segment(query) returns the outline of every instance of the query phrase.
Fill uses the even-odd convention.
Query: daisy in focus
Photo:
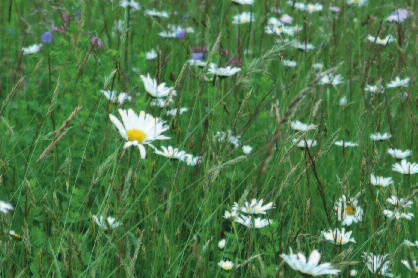
[[[271,202],[263,206],[263,199],[260,199],[260,201],[255,200],[257,199],[253,199],[252,198],[251,203],[245,201],[245,205],[239,208],[240,211],[249,214],[266,214],[266,211],[270,209],[275,208],[275,203]],[[234,210],[238,211],[238,203],[234,202],[233,209]]]
[[[241,224],[250,228],[262,228],[269,225],[273,223],[273,221],[268,219],[264,219],[258,218],[254,219],[253,220],[251,216],[246,216],[241,214],[240,216],[235,219],[235,222],[237,222]],[[254,224],[253,222],[254,220]]]
[[[169,146],[166,148],[165,146],[161,146],[162,150],[163,151],[161,151],[157,149],[154,150],[156,154],[163,156],[169,159],[174,159],[183,160],[186,154],[186,152],[185,151],[181,151],[178,149],[171,146]]]
[[[99,219],[96,215],[92,215],[93,220],[103,229],[106,230],[109,228],[114,229],[123,224],[124,223],[118,222],[114,219],[116,218],[110,217],[110,216],[106,218],[106,221],[103,216],[99,216],[101,217]]]
[[[374,176],[373,172],[371,175],[371,179],[370,181],[372,185],[378,185],[376,186],[386,187],[394,183],[391,177],[387,178],[380,176]]]
[[[407,209],[412,208],[413,202],[413,201],[402,199],[404,198],[399,198],[396,196],[392,195],[391,197],[386,200],[386,202],[395,207],[393,210],[386,209],[383,211],[385,216],[389,218],[394,218],[398,220],[403,218],[409,220],[411,220],[414,215],[413,213],[408,211]]]
[[[159,98],[168,96],[169,94],[174,95],[176,95],[176,91],[171,87],[172,88],[167,88],[164,83],[158,84],[156,80],[157,79],[151,79],[149,73],[147,77],[143,76],[145,75],[140,75],[141,78],[144,84],[145,89],[152,97]]]
[[[326,263],[318,264],[321,258],[321,254],[317,250],[313,250],[310,255],[307,262],[306,258],[303,253],[293,254],[292,249],[290,249],[290,255],[284,254],[279,255],[293,270],[301,272],[301,273],[313,276],[330,275],[337,275],[341,271],[330,264],[332,263]]]
[[[392,167],[392,170],[398,172],[402,174],[410,174],[410,175],[418,173],[418,165],[417,163],[413,163],[407,162],[404,158],[399,165],[399,163],[395,163]]]
[[[152,115],[148,114],[143,111],[142,110],[138,116],[131,108],[128,111],[121,109],[118,110],[122,118],[122,123],[118,118],[111,114],[109,116],[111,121],[116,127],[123,138],[128,141],[124,144],[124,148],[127,148],[131,146],[136,146],[139,148],[142,160],[146,158],[146,151],[144,145],[150,146],[154,149],[156,148],[150,143],[156,140],[165,140],[171,138],[161,134],[169,129],[165,122],[158,118],[154,118]]]
[[[393,158],[400,159],[404,159],[412,154],[412,152],[411,150],[407,150],[403,151],[399,149],[394,149],[390,148],[389,147],[388,152]]]
[[[355,239],[351,237],[352,231],[346,232],[345,233],[345,228],[342,228],[341,231],[337,228],[333,231],[334,230],[329,230],[328,232],[324,231],[321,232],[321,234],[325,239],[325,240],[337,245],[344,245],[350,242],[356,243]]]
[[[388,258],[389,254],[381,255],[375,255],[372,253],[368,253],[364,252],[362,256],[365,261],[366,266],[367,266],[370,271],[371,272],[375,274],[387,277],[394,277],[394,275],[390,273],[390,266],[391,262]]]
[[[412,263],[413,265],[411,266],[408,261],[409,260],[401,260],[401,263],[405,265],[410,271],[414,271],[414,272],[418,273],[418,268],[416,260],[413,260]]]
[[[311,124],[305,124],[297,120],[298,121],[292,121],[290,124],[292,129],[299,131],[306,131],[313,130],[317,128],[317,125]]]
[[[350,226],[353,222],[357,223],[362,220],[363,211],[361,207],[359,206],[358,205],[358,200],[354,199],[349,199],[346,195],[342,195],[342,197],[336,202],[334,206],[334,210],[337,216],[338,221],[342,221],[342,225],[345,226]]]

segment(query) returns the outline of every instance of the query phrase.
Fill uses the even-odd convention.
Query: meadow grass
[[[232,5],[229,1],[141,1],[142,10],[118,7],[119,1],[29,1],[12,0],[0,2],[0,55],[2,59],[0,86],[0,198],[15,208],[8,213],[0,213],[1,277],[300,277],[281,258],[291,250],[308,255],[314,250],[322,252],[321,262],[330,262],[340,270],[339,277],[350,277],[350,271],[356,269],[359,277],[375,277],[363,262],[362,253],[389,254],[391,270],[397,277],[415,277],[400,261],[417,258],[417,248],[405,245],[403,240],[418,241],[417,221],[385,217],[384,210],[392,207],[385,201],[393,195],[416,202],[417,175],[403,175],[391,169],[397,161],[387,153],[388,148],[411,150],[410,162],[417,161],[417,143],[418,99],[416,94],[417,54],[417,30],[415,13],[400,24],[384,20],[398,8],[417,9],[414,1],[391,1],[369,0],[365,6],[357,7],[340,0],[322,1],[323,11],[311,13],[300,11],[282,1],[256,1],[253,6]],[[142,159],[137,147],[123,149],[124,140],[109,118],[110,113],[119,118],[118,108],[145,112],[166,121],[170,129],[164,133],[170,140],[153,142],[155,147],[172,146],[203,159],[195,166],[157,155],[148,145],[146,158]],[[344,194],[356,200],[363,211],[362,220],[347,227],[356,242],[337,246],[324,240],[321,231],[343,227],[334,210],[334,204]],[[252,198],[276,205],[261,217],[272,222],[261,229],[247,227],[223,216],[237,201],[239,208]],[[152,97],[146,92],[140,76],[147,74],[177,90],[176,101],[166,108],[151,106]],[[228,78],[214,78],[203,69],[188,65],[194,47],[206,48],[205,60],[224,67],[238,61],[241,71]],[[293,36],[265,34],[264,28],[270,17],[278,17],[288,13],[302,29]],[[193,27],[195,32],[180,38],[167,39],[158,35],[169,24]],[[406,87],[388,88],[381,94],[364,91],[368,84],[386,85],[397,77],[411,79]],[[99,90],[113,90],[127,93],[133,98],[122,105],[108,101]],[[37,53],[24,55],[21,48],[42,42],[41,35],[48,31],[52,32],[52,43],[44,43]],[[233,15],[252,11],[256,20],[250,24],[232,25]],[[384,188],[370,184],[371,173],[393,178],[394,184]],[[115,218],[121,225],[115,228],[97,225],[92,215]],[[320,79],[328,73],[344,77],[342,85],[320,85]],[[315,130],[296,132],[288,124],[294,120],[317,125]],[[368,34],[383,37],[391,35],[398,40],[381,46],[367,40]],[[225,141],[219,142],[216,133],[229,131],[239,139],[238,147]],[[292,47],[293,40],[312,43],[316,49],[306,52]],[[310,148],[298,148],[293,139],[316,139],[317,145]],[[146,8],[169,12],[169,18],[150,17],[143,14]],[[389,132],[392,137],[384,141],[372,141],[369,134]],[[169,109],[189,108],[183,115],[166,116]],[[340,140],[359,143],[357,147],[340,147],[333,144]],[[228,272],[217,265],[223,259],[236,265]],[[147,61],[146,52],[156,49],[157,58]],[[282,60],[297,61],[296,67],[284,67]],[[245,144],[253,148],[249,155],[241,150]],[[323,70],[312,69],[313,63],[323,63]],[[220,250],[217,242],[226,238],[226,246]],[[332,6],[340,7],[338,14],[328,9]],[[415,202],[408,211],[415,214],[417,207]],[[282,14],[273,13],[272,8],[281,8]],[[344,96],[347,103],[339,105]]]

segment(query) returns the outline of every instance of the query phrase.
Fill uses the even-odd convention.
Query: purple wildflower
[[[386,18],[386,21],[392,22],[394,21],[398,23],[401,23],[406,20],[409,16],[410,15],[408,10],[406,9],[402,9],[400,8],[395,11],[396,12],[391,13],[389,17]]]
[[[184,30],[180,30],[180,31],[176,33],[176,38],[181,39],[183,39],[186,35],[188,33]]]
[[[49,31],[45,32],[45,33],[41,35],[41,39],[43,43],[51,43],[52,41],[52,35],[50,31]]]
[[[293,17],[290,16],[286,14],[285,14],[279,19],[282,23],[287,24],[292,24],[293,20]]]
[[[203,59],[204,54],[203,53],[195,52],[197,53],[192,53],[192,60],[200,61],[204,60]]]

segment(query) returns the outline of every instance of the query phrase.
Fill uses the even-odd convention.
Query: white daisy
[[[189,110],[187,109],[189,108],[180,108],[179,112],[177,108],[174,109],[170,110],[166,112],[167,116],[175,116],[179,113],[181,115]]]
[[[226,241],[227,240],[223,239],[219,241],[218,244],[218,248],[220,249],[224,249],[226,245]]]
[[[222,260],[218,263],[219,266],[225,270],[229,271],[230,270],[234,267],[234,263],[230,261],[226,261]]]
[[[154,150],[156,154],[166,157],[169,159],[176,159],[183,160],[183,159],[186,154],[186,152],[184,151],[180,151],[179,149],[168,146],[168,148],[164,147],[166,146],[161,146],[162,150],[163,151],[160,151],[157,149]]]
[[[165,83],[158,84],[156,80],[157,79],[151,79],[149,73],[147,77],[143,76],[145,75],[140,75],[141,78],[144,84],[145,90],[152,96],[156,98],[166,97],[167,96],[171,94],[172,95],[176,95],[176,91],[172,88],[174,87],[169,88],[165,87]]]
[[[346,3],[350,5],[355,5],[359,7],[364,6],[366,3],[367,5],[367,0],[347,0]]]
[[[201,156],[198,156],[194,157],[193,155],[189,154],[185,154],[183,157],[182,161],[185,162],[189,166],[195,166],[201,163],[203,159]]]
[[[238,212],[236,207],[233,207],[231,211],[232,212],[226,211],[225,212],[223,217],[226,219],[233,218],[235,219],[238,215]]]
[[[243,147],[242,145],[242,151],[245,152],[243,153],[247,155],[251,153],[252,151],[252,147],[248,145],[244,145]]]
[[[330,84],[334,86],[338,85],[343,83],[343,77],[339,74],[335,76],[334,76],[331,74],[327,74],[322,77],[318,83],[322,85],[325,85]]]
[[[151,107],[155,106],[157,107],[164,108],[168,106],[174,102],[174,98],[173,100],[172,95],[171,93],[167,98],[156,98],[151,101],[150,104]]]
[[[221,67],[216,67],[216,65],[211,65],[208,71],[208,74],[215,75],[221,78],[224,78],[232,76],[241,71],[241,68],[233,67],[228,66],[228,67],[225,68]]]
[[[252,5],[254,4],[254,0],[232,0],[232,3],[240,5]]]
[[[344,96],[340,99],[339,104],[341,106],[345,106],[347,103],[347,98],[348,97]]]
[[[392,170],[398,172],[402,174],[410,174],[410,175],[418,173],[418,165],[417,163],[413,163],[407,162],[404,158],[399,165],[399,163],[395,163],[392,167]]]
[[[363,90],[373,93],[384,93],[384,89],[385,89],[384,87],[379,85],[380,86],[376,85],[366,85],[365,89]]]
[[[392,210],[394,211],[390,210],[387,209],[383,211],[384,215],[389,218],[394,218],[398,220],[403,218],[409,220],[411,220],[414,215],[413,213],[409,212],[402,212],[398,209]]]
[[[248,12],[243,12],[243,13],[236,15],[233,18],[232,24],[244,24],[252,22],[255,22],[255,17],[252,13]]]
[[[345,228],[342,228],[341,231],[337,228],[333,231],[334,230],[329,230],[328,232],[324,231],[321,232],[322,236],[324,236],[325,240],[337,245],[344,245],[350,242],[356,242],[354,238],[351,238],[352,231],[346,232],[345,233]]]
[[[218,141],[218,142],[222,142],[226,140],[229,143],[235,146],[235,148],[239,147],[240,145],[240,144],[239,140],[241,136],[235,136],[233,135],[231,130],[228,130],[228,133],[226,133],[222,131],[218,132],[214,135],[214,139]]]
[[[371,253],[364,252],[362,256],[364,258],[366,265],[368,268],[372,273],[388,277],[394,277],[394,275],[390,273],[390,266],[391,262],[388,258],[389,254],[381,255],[375,255]]]
[[[371,183],[372,185],[376,185],[384,187],[390,186],[388,185],[393,184],[393,181],[391,177],[387,178],[380,176],[374,176],[374,174],[371,174]]]
[[[0,202],[0,211],[6,214],[8,214],[9,210],[14,210],[13,206],[11,204],[1,201]]]
[[[322,63],[315,63],[311,65],[313,66],[312,67],[313,69],[322,70],[324,66]]]
[[[129,97],[129,94],[123,92],[119,94],[118,95],[116,91],[103,90],[100,90],[101,93],[110,101],[114,103],[118,102],[121,105],[126,102],[131,100],[132,99],[130,95]]]
[[[396,39],[390,35],[387,36],[383,39],[378,38],[380,37],[375,37],[371,35],[368,35],[368,40],[372,42],[373,43],[381,45],[386,45],[392,42],[396,41]]]
[[[411,208],[413,204],[413,201],[408,201],[402,198],[397,198],[399,197],[393,195],[385,201],[389,202],[388,203],[394,206],[405,208]]]
[[[22,51],[24,55],[33,54],[38,53],[42,46],[42,44],[35,44],[27,47],[23,47],[22,50]]]
[[[163,18],[168,18],[169,16],[168,12],[164,11],[158,11],[154,9],[152,10],[147,9],[144,13],[149,16]]]
[[[235,219],[235,222],[237,222],[250,228],[262,228],[266,226],[271,224],[273,221],[268,219],[264,219],[258,218],[254,219],[254,227],[253,224],[252,217],[250,216],[241,215]]]
[[[141,6],[136,1],[132,0],[121,0],[123,1],[119,1],[119,6],[125,8],[130,7],[132,10],[137,11],[135,10],[140,10],[141,8]]]
[[[313,250],[310,255],[308,261],[306,261],[306,257],[301,253],[293,254],[291,247],[289,255],[285,254],[281,254],[280,256],[291,268],[304,274],[313,276],[330,275],[337,275],[341,271],[334,267],[329,263],[325,263],[318,265],[319,261],[320,261],[321,255],[317,250]]]
[[[410,78],[408,77],[402,80],[397,76],[395,80],[392,81],[385,86],[388,88],[405,87],[407,87],[409,82]]]
[[[291,45],[293,45],[291,46],[300,50],[305,51],[314,50],[315,48],[312,44],[304,42],[296,41],[297,40],[293,41]]]
[[[266,214],[266,211],[270,209],[275,208],[275,203],[271,202],[263,206],[263,199],[260,199],[260,201],[255,200],[257,199],[253,199],[252,198],[251,203],[247,202],[246,201],[244,207],[240,207],[240,211],[249,214]],[[234,210],[238,210],[238,203],[234,202],[233,209]]]
[[[388,133],[380,134],[379,132],[375,134],[371,134],[370,137],[370,139],[374,141],[381,141],[390,139],[392,136],[392,135]]]
[[[152,60],[156,58],[157,58],[157,52],[153,49],[152,49],[148,52],[146,52],[146,59],[148,60]]]
[[[388,151],[389,154],[393,157],[397,159],[404,159],[412,154],[412,152],[411,150],[407,150],[403,151],[399,149],[395,149],[389,148]]]
[[[297,63],[295,61],[289,60],[282,60],[282,64],[287,67],[296,67]]]
[[[411,247],[418,247],[418,240],[417,240],[414,242],[412,242],[406,239],[407,240],[404,240],[403,244],[404,244]]]
[[[413,265],[413,266],[410,265],[408,261],[409,260],[401,260],[401,263],[405,265],[410,271],[416,271],[414,272],[418,273],[418,268],[416,260],[414,260],[412,261]]]
[[[103,216],[99,216],[101,217],[99,219],[96,215],[92,215],[93,220],[103,229],[106,230],[109,228],[114,229],[123,224],[124,223],[118,222],[116,222],[116,219],[112,217],[107,217],[106,222]]]
[[[296,121],[292,121],[290,124],[292,129],[299,131],[306,131],[313,130],[317,128],[317,125],[311,124],[305,124],[297,120]]]
[[[336,211],[338,221],[342,221],[342,225],[345,226],[345,225],[350,226],[353,222],[357,223],[362,220],[362,216],[363,212],[362,208],[358,205],[358,200],[354,199],[349,199],[345,196],[347,195],[342,195],[342,197],[335,203],[334,207],[335,213]]]
[[[322,4],[316,3],[314,4],[308,4],[305,9],[307,11],[310,13],[318,12],[323,10],[323,8]]]
[[[169,137],[162,135],[163,132],[169,129],[169,126],[165,125],[165,122],[158,118],[154,118],[152,115],[148,114],[143,111],[140,112],[139,117],[131,108],[127,111],[119,108],[119,112],[122,118],[122,122],[112,114],[109,115],[111,121],[117,128],[123,138],[127,140],[123,148],[127,148],[131,146],[136,146],[139,148],[142,160],[146,157],[146,151],[144,145],[148,145],[155,149],[155,147],[150,143],[155,140],[160,140],[171,139]]]
[[[358,145],[358,143],[346,141],[336,141],[334,144],[338,146],[341,146],[345,148],[348,147],[357,147]]]
[[[316,140],[306,139],[301,139],[299,140],[295,138],[293,139],[293,143],[297,145],[298,147],[303,148],[309,148],[313,147],[317,145],[317,141]]]

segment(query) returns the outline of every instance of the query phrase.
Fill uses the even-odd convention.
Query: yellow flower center
[[[140,130],[132,129],[134,130],[130,130],[126,131],[126,135],[127,135],[129,141],[136,141],[141,144],[144,140],[146,138],[146,134]]]
[[[351,216],[354,215],[355,215],[356,211],[355,207],[354,207],[350,205],[349,204],[346,208],[346,213]]]
[[[224,270],[231,270],[232,268],[232,266],[228,264],[224,264],[226,265],[223,265]]]

